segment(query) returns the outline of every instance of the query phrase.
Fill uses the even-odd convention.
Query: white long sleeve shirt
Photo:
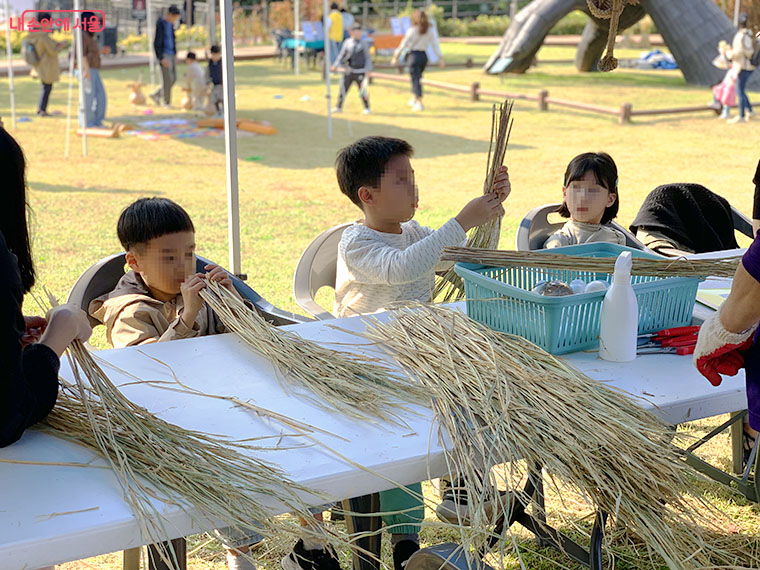
[[[395,51],[396,55],[400,54],[405,48],[411,51],[426,51],[428,47],[432,47],[434,53],[441,59],[443,58],[439,43],[433,31],[432,26],[428,28],[425,34],[421,34],[417,26],[412,26],[407,31],[399,46]]]
[[[398,234],[379,232],[357,223],[344,230],[339,246],[336,279],[335,314],[340,317],[376,312],[396,302],[409,301],[429,302],[434,285],[435,271],[442,251],[445,247],[460,245],[466,240],[466,234],[456,219],[452,218],[436,231],[412,221],[401,224],[402,233]]]

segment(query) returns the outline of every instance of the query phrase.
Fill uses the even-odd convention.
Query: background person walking
[[[174,26],[180,15],[180,11],[176,5],[171,5],[167,10],[166,15],[157,20],[154,41],[154,49],[156,56],[160,63],[161,75],[161,87],[150,95],[157,105],[161,104],[162,97],[164,106],[169,106],[171,102],[171,89],[176,80],[176,67],[177,59]]]
[[[31,63],[32,67],[42,84],[37,113],[41,116],[49,116],[47,109],[49,99],[54,83],[58,81],[60,76],[60,68],[58,55],[65,45],[60,42],[56,42],[49,36],[51,18],[50,13],[39,13],[37,19],[40,23],[47,22],[47,31],[44,25],[39,26],[36,30],[30,30],[24,43],[25,59],[29,60],[36,60],[36,63]],[[32,58],[27,57],[27,51],[31,48],[35,52]]]
[[[747,28],[748,16],[745,12],[739,16],[739,30],[735,35],[732,42],[730,57],[732,61],[732,68],[737,75],[736,87],[739,110],[739,116],[729,121],[733,123],[744,122],[748,119],[755,116],[753,109],[746,92],[746,87],[748,80],[755,68],[751,62],[755,47],[755,40],[752,31]]]
[[[430,46],[439,59],[439,66],[444,67],[443,58],[438,41],[431,28],[427,17],[424,11],[416,10],[412,17],[412,26],[406,33],[401,43],[394,53],[392,64],[396,65],[401,54],[408,50],[407,64],[408,63],[413,96],[409,103],[414,111],[421,111],[425,108],[422,103],[422,93],[421,78],[428,62],[427,50]]]

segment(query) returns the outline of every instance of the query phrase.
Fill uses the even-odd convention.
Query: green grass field
[[[358,218],[360,213],[338,190],[332,163],[339,149],[361,136],[377,134],[406,138],[417,149],[413,162],[420,191],[419,222],[436,227],[458,212],[467,201],[481,192],[490,132],[490,100],[472,103],[467,96],[427,89],[424,113],[412,114],[407,107],[408,86],[377,81],[371,88],[372,116],[362,116],[357,94],[350,92],[343,114],[333,120],[333,139],[327,140],[324,86],[317,71],[307,70],[298,77],[269,60],[236,64],[238,116],[270,121],[279,131],[276,136],[245,136],[238,139],[243,271],[249,275],[249,284],[277,307],[298,311],[292,296],[292,275],[301,252],[322,229]],[[29,77],[16,79],[16,95],[20,115],[33,118],[14,133],[26,151],[38,281],[63,300],[77,277],[96,260],[120,250],[114,228],[121,209],[142,196],[165,196],[182,203],[195,221],[199,254],[227,265],[227,226],[224,139],[176,139],[149,142],[138,138],[89,139],[89,156],[82,159],[80,138],[72,135],[70,159],[64,159],[67,84],[56,84],[49,107],[65,114],[42,120],[33,115],[40,85]],[[514,111],[514,127],[507,158],[513,189],[503,226],[502,247],[512,247],[517,224],[530,208],[560,199],[564,168],[578,152],[605,150],[618,162],[621,206],[618,221],[629,224],[647,193],[659,184],[678,181],[699,182],[724,196],[741,211],[751,213],[753,186],[751,182],[760,152],[760,122],[729,126],[708,113],[648,118],[620,127],[614,118],[554,108],[540,113],[533,103],[517,102]],[[488,77],[477,69],[431,68],[426,77],[467,85],[476,80],[484,87],[531,94],[547,88],[551,96],[617,107],[628,101],[637,109],[703,104],[712,99],[708,88],[687,86],[678,72],[619,70],[609,74],[578,74],[570,64],[542,64],[524,76]],[[159,110],[149,118],[129,104],[126,84],[147,75],[147,68],[110,71],[103,73],[109,100],[107,119],[128,122],[186,115],[176,110]],[[713,485],[698,487],[728,511],[739,541],[758,534],[757,507],[731,497],[730,492]],[[444,44],[447,61],[485,61],[493,47]],[[225,564],[218,548],[207,546],[191,557],[190,568],[221,570]],[[525,558],[529,568],[578,567],[554,552],[542,550]],[[263,567],[274,570],[289,545],[268,542],[257,555]],[[648,568],[636,549],[617,542],[618,568]],[[62,566],[66,570],[118,568],[118,554]],[[713,462],[727,466],[729,445],[724,437],[706,451]],[[574,51],[567,48],[546,48],[538,59],[571,59]],[[422,534],[427,545],[446,538],[447,533],[431,527]],[[685,428],[700,434],[721,423],[715,418]],[[577,514],[575,507],[550,503],[559,515]],[[1,96],[0,111],[9,127],[8,97]],[[504,568],[520,568],[516,558],[504,560]],[[95,345],[104,346],[103,333],[95,335]],[[203,535],[192,538],[193,546],[205,542]],[[618,56],[631,57],[638,52],[622,51]]]

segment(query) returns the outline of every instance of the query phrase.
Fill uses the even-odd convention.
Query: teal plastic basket
[[[598,346],[601,309],[605,291],[577,294],[559,297],[542,296],[530,291],[540,280],[557,280],[569,283],[574,279],[611,281],[613,274],[570,270],[557,270],[520,266],[505,268],[463,263],[457,263],[454,271],[464,279],[467,312],[470,317],[496,330],[521,336],[553,354],[563,354]],[[638,301],[639,319],[639,334],[654,332],[665,328],[690,325],[698,286],[701,279],[680,277],[666,278],[647,276],[632,276],[632,283]],[[660,259],[656,255],[615,244],[593,243],[552,249],[550,253],[595,257],[616,257],[623,251],[631,251],[633,256]]]

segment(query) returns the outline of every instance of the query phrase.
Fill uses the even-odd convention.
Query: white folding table
[[[0,569],[27,570],[138,546],[147,543],[125,501],[113,472],[104,468],[7,463],[1,460],[106,465],[90,451],[32,428],[14,445],[0,450]],[[445,474],[445,464],[430,411],[406,417],[410,429],[352,421],[338,414],[330,414],[282,390],[272,364],[256,355],[232,334],[228,334],[98,352],[98,357],[144,380],[172,381],[171,370],[183,383],[208,393],[237,397],[344,437],[350,441],[319,435],[323,442],[349,458],[403,485]],[[600,361],[594,352],[570,354],[565,360],[594,379],[627,392],[642,406],[650,409],[667,422],[677,424],[746,408],[744,375],[726,379],[720,387],[713,387],[694,369],[690,357],[671,355],[643,355],[631,363],[619,364]],[[292,431],[221,400],[164,390],[149,384],[136,384],[134,379],[106,366],[107,373],[127,397],[166,420],[188,428],[240,439]],[[324,491],[338,500],[391,488],[386,480],[348,464],[318,446],[265,452],[265,458],[280,465],[293,480]],[[360,316],[332,321],[301,324],[288,327],[306,338],[347,350],[362,339],[334,329],[335,325],[357,332],[365,326]],[[170,539],[214,528],[214,520],[197,527],[192,517],[176,506],[160,505]],[[61,376],[70,378],[71,373],[64,361]],[[297,442],[292,438],[283,440],[283,445]],[[281,507],[271,504],[274,513]]]

